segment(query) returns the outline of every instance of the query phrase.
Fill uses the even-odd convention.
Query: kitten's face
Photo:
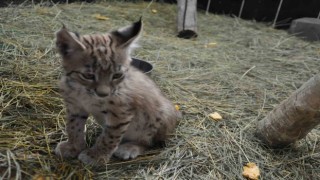
[[[124,77],[125,72],[127,68],[127,62],[130,62],[130,58],[128,53],[126,53],[125,49],[120,48],[116,48],[114,44],[116,39],[109,34],[104,35],[90,35],[78,36],[76,37],[79,42],[84,47],[80,46],[81,49],[68,53],[63,56],[63,66],[67,76],[80,83],[88,88],[94,88],[100,84],[104,83],[102,84],[112,87],[119,83]]]
[[[71,78],[87,88],[95,91],[97,95],[105,96],[110,94],[110,91],[125,78],[126,73],[131,60],[129,55],[130,49],[130,45],[136,40],[140,33],[142,28],[142,22],[139,21],[130,26],[107,34],[95,35],[88,35],[80,36],[74,33],[70,32],[64,27],[59,31],[56,34],[57,41],[56,42],[59,52],[63,59],[62,63],[67,77]]]

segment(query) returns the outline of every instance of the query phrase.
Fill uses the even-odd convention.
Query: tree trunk
[[[178,4],[177,2],[178,8],[178,14],[177,21],[178,33],[179,33],[178,37],[187,38],[187,39],[195,37],[197,37],[197,0],[178,0]]]
[[[266,144],[272,147],[283,147],[288,145],[300,139],[305,137],[316,125],[320,123],[320,115],[319,111],[320,107],[320,75],[316,75],[308,81],[297,90],[287,99],[283,101],[276,107],[262,120],[258,122],[257,127],[257,136],[261,138]]]

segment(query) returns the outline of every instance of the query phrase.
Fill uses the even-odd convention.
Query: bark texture
[[[283,101],[276,107],[262,120],[258,122],[257,127],[257,135],[268,145],[272,147],[283,147],[288,145],[300,139],[305,137],[314,127],[320,123],[320,112],[319,114],[320,106],[320,75],[318,74],[312,78],[303,85],[290,96],[290,97]]]

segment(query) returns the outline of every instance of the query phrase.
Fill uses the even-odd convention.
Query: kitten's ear
[[[68,31],[68,30],[63,23],[63,26],[59,31],[55,33],[56,39],[56,46],[59,52],[62,56],[67,56],[73,53],[74,52],[81,51],[85,49],[85,47],[79,40],[79,35],[75,33],[71,32]]]
[[[137,40],[142,30],[142,26],[143,26],[142,22],[142,18],[140,18],[140,20],[136,22],[129,26],[111,32],[112,35],[115,36],[118,42],[118,46],[125,47],[126,47],[130,46],[133,42]]]

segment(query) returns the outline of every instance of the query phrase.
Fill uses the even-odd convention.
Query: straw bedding
[[[315,74],[319,72],[320,44],[306,42],[289,35],[283,31],[273,29],[264,24],[218,15],[205,15],[204,11],[198,13],[199,38],[192,40],[180,39],[176,37],[176,5],[138,2],[134,3],[112,1],[92,4],[80,3],[47,6],[51,3],[12,6],[0,9],[0,129],[0,179],[84,179],[141,179],[242,179],[242,166],[248,162],[254,162],[260,167],[261,179],[320,179],[320,167],[319,129],[315,128],[306,138],[285,149],[273,150],[262,145],[254,135],[256,122],[261,119],[278,104]],[[84,166],[77,160],[65,160],[57,158],[53,153],[56,144],[67,137],[63,130],[65,126],[65,110],[56,84],[62,72],[60,59],[55,50],[54,34],[61,26],[62,21],[72,30],[81,34],[103,32],[125,26],[137,20],[142,14],[144,21],[144,31],[140,43],[141,47],[134,51],[133,56],[151,62],[154,66],[151,76],[170,99],[179,106],[183,114],[175,133],[171,135],[164,148],[153,149],[134,160],[124,161],[113,159],[104,167],[96,169]],[[91,118],[88,123],[87,143],[91,145],[100,130]],[[224,118],[219,121],[212,120],[207,115],[216,111]],[[95,18],[96,14],[107,17],[107,20],[99,20]]]

